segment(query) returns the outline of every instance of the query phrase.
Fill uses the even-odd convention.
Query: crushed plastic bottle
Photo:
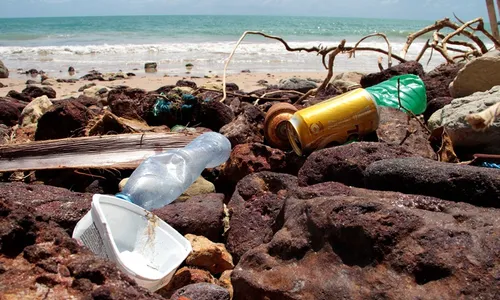
[[[395,108],[406,112],[405,109],[409,110],[416,115],[422,114],[426,109],[427,101],[425,84],[418,76],[411,74],[395,76],[385,81],[373,86],[366,88],[373,98],[377,106],[382,106]],[[398,79],[400,83],[398,87]],[[401,101],[401,107],[399,102],[399,101]]]
[[[131,202],[149,211],[165,206],[172,202],[180,196],[200,175],[205,168],[213,168],[227,161],[230,155],[231,149],[231,145],[228,139],[224,136],[215,132],[209,132],[203,134],[196,138],[186,146],[184,148],[171,150],[148,158],[133,172],[122,192],[115,196]]]

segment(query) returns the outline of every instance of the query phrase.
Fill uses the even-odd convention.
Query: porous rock
[[[186,259],[186,265],[196,267],[208,270],[210,273],[215,275],[220,274],[227,270],[232,270],[234,267],[232,257],[228,252],[224,244],[220,243],[214,243],[205,237],[188,234],[185,237],[190,243],[192,247],[192,251]]]
[[[21,92],[24,94],[28,96],[32,99],[34,99],[45,95],[49,98],[56,98],[56,92],[53,88],[46,86],[41,87],[34,85],[29,85]]]
[[[464,65],[464,63],[459,63],[449,64],[445,63],[440,65],[431,71],[425,74],[422,78],[425,85],[427,98],[428,101],[432,101],[434,99],[442,97],[451,97],[450,93],[449,88],[450,83],[454,80],[457,74]]]
[[[144,101],[148,99],[146,90],[135,88],[122,87],[124,88],[116,88],[108,92],[108,103],[112,111],[116,116],[121,117],[132,119],[141,119],[146,120],[148,112],[149,112],[154,104],[153,101]]]
[[[16,99],[25,102],[30,102],[32,99],[29,95],[15,91],[16,90],[11,90],[7,93],[7,97],[10,98]]]
[[[390,190],[408,193],[427,195],[436,197],[452,201],[467,202],[476,205],[500,208],[500,170],[466,165],[460,165],[435,161],[421,158],[405,158],[403,159],[390,159],[378,161],[367,167],[365,174],[365,180],[368,188],[382,190]]]
[[[282,150],[272,148],[268,146],[258,143],[254,143],[250,144],[240,144],[235,146],[231,152],[229,160],[225,163],[218,180],[224,182],[224,184],[230,184],[235,185],[240,180],[247,175],[255,172],[275,170],[276,171],[284,169],[286,165],[285,154]]]
[[[59,139],[63,138],[83,136],[87,125],[90,119],[94,117],[93,113],[78,101],[70,101],[66,100],[55,103],[44,115],[42,115],[38,121],[38,125],[34,140],[40,140]]]
[[[387,80],[395,76],[409,74],[413,74],[423,78],[424,72],[423,68],[421,64],[415,61],[409,61],[407,62],[401,63],[386,69],[380,72],[368,74],[363,76],[360,81],[361,86],[364,88],[372,86]]]
[[[307,159],[298,174],[299,184],[303,186],[307,185],[311,185],[323,182],[334,181],[343,183],[347,185],[362,187],[364,186],[365,169],[374,162],[384,159],[406,157],[414,156],[415,154],[400,146],[374,142],[357,142],[350,144],[319,150],[312,153]]]
[[[415,118],[411,118],[408,122],[409,115],[399,110],[388,107],[379,107],[380,123],[376,131],[379,141],[395,145],[400,145],[416,155],[432,159],[436,159],[436,154],[430,144],[428,138],[429,134]]]
[[[22,111],[27,104],[8,97],[4,98],[0,98],[0,124],[4,124],[8,126],[13,126],[17,124],[21,115]]]
[[[242,255],[247,251],[269,241],[273,235],[273,225],[280,214],[283,204],[288,193],[297,186],[297,178],[287,174],[282,174],[267,172],[259,172],[247,176],[238,182],[236,189],[228,205],[230,212],[230,227],[228,232],[226,246],[232,255],[235,263],[239,260]]]
[[[159,209],[152,211],[159,217],[182,234],[191,234],[204,236],[216,242],[221,240],[224,228],[223,222],[224,214],[224,195],[211,193],[192,197],[183,202],[174,202]]]
[[[230,140],[232,147],[234,147],[239,144],[250,143],[254,142],[261,143],[264,141],[263,132],[263,124],[265,116],[264,113],[254,106],[250,105],[244,108],[242,113],[235,119],[230,123],[222,127],[219,132],[224,135]]]
[[[177,290],[182,288],[188,285],[198,283],[206,283],[215,284],[216,280],[208,271],[189,267],[183,267],[176,271],[176,272],[169,283],[161,289],[156,292],[161,295],[166,299],[169,299]]]
[[[0,209],[2,217],[0,221],[0,263],[1,267],[0,278],[0,285],[2,289],[2,296],[6,299],[149,299],[162,299],[162,298],[137,285],[133,280],[119,271],[115,264],[109,261],[95,257],[90,251],[82,247],[54,222],[45,220],[43,216],[38,216],[32,209],[22,205],[15,201],[8,200],[1,196],[0,201]]]
[[[499,232],[498,210],[479,208],[467,204],[445,201],[430,197],[388,192],[380,192],[348,187],[339,183],[330,182],[302,188],[287,197],[279,217],[275,220],[268,241],[249,249],[239,261],[232,274],[232,281],[235,299],[399,299],[430,299],[439,298],[454,299],[463,297],[493,299],[499,295],[500,289],[496,284],[500,259],[500,240],[495,232]]]
[[[84,193],[78,193],[70,191],[66,189],[47,185],[31,185],[23,183],[0,183],[0,199],[15,203],[19,203],[34,210],[36,214],[42,216],[48,220],[54,221],[66,231],[71,234],[77,222],[90,210],[92,194]]]
[[[225,289],[217,285],[208,283],[198,283],[194,284],[191,284],[177,290],[172,296],[169,300],[184,300],[188,299],[205,300],[229,300],[230,296],[229,292]]]
[[[192,185],[190,185],[188,189],[186,189],[176,201],[185,201],[190,198],[194,196],[215,193],[215,187],[213,183],[200,176],[194,181]]]
[[[203,126],[217,132],[224,126],[232,122],[235,117],[234,113],[230,107],[219,101],[207,101],[201,104],[201,111],[199,119]]]

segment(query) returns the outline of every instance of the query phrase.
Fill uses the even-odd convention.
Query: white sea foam
[[[47,72],[59,72],[72,66],[83,73],[93,69],[97,69],[104,72],[112,72],[120,70],[129,71],[135,68],[142,69],[145,62],[152,61],[158,62],[160,73],[185,73],[185,63],[194,63],[193,73],[204,73],[210,70],[222,72],[224,64],[237,42],[216,42],[182,43],[138,44],[69,45],[57,46],[22,47],[16,46],[0,47],[0,56],[6,65],[12,69],[42,69]],[[280,42],[244,42],[238,48],[232,60],[229,68],[229,72],[238,72],[244,69],[249,69],[254,72],[265,72],[324,71],[320,58],[313,53],[301,52],[288,52]],[[371,52],[358,51],[355,58],[348,59],[346,55],[339,55],[335,62],[335,72],[353,70],[368,72],[378,70],[377,63],[377,58],[383,54]],[[309,41],[307,42],[292,42],[288,44],[292,47],[333,46],[337,44],[329,41]],[[423,47],[424,41],[418,41],[413,44],[408,53],[407,59],[415,58]],[[378,48],[386,50],[388,46],[382,41],[366,41],[361,46]],[[439,54],[434,54],[430,64],[425,69],[430,69],[443,62]],[[392,43],[392,50],[393,54],[399,54],[403,46],[403,41]],[[429,56],[428,52],[421,62],[426,63]],[[384,58],[385,66],[388,58]]]

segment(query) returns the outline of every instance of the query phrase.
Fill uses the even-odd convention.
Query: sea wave
[[[91,45],[73,45],[51,46],[28,47],[16,46],[0,46],[0,55],[13,57],[27,55],[60,55],[64,56],[73,55],[90,55],[103,54],[107,55],[122,54],[168,53],[195,53],[204,54],[208,53],[217,54],[230,54],[237,42],[206,42],[204,43],[169,43],[147,44],[113,44]],[[243,42],[238,48],[236,52],[250,54],[278,54],[287,52],[283,44],[276,42],[254,43],[256,42]],[[289,42],[291,48],[305,47],[330,46],[335,46],[339,43],[328,41],[309,41],[305,42]],[[368,41],[361,44],[363,46],[387,49],[387,44],[382,40],[376,42]],[[417,53],[425,43],[417,42],[412,45],[412,49],[417,49]],[[393,50],[400,50],[404,43],[392,43]],[[354,46],[354,43],[347,43],[346,46]]]

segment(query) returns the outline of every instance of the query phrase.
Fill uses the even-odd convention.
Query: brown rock
[[[230,223],[226,245],[227,248],[233,256],[234,263],[237,263],[241,256],[247,251],[269,241],[274,233],[272,227],[280,214],[284,201],[288,193],[297,186],[297,178],[291,175],[265,172],[251,174],[239,181],[235,191],[228,205],[231,214]]]
[[[259,143],[263,143],[264,139],[263,132],[263,124],[265,116],[264,113],[257,108],[252,105],[250,105],[243,108],[242,107],[243,113],[230,123],[224,126],[220,129],[220,133],[226,136],[230,141],[233,147],[239,144],[250,143],[255,142]]]
[[[460,202],[465,202],[480,206],[487,206],[500,208],[500,169],[484,168],[466,165],[460,165],[435,161],[421,158],[406,158],[404,159],[389,159],[376,162],[370,165],[365,172],[365,178],[367,187],[372,189],[383,190],[392,190],[407,193],[413,193],[437,197],[443,199]]]
[[[268,243],[252,248],[241,258],[232,275],[235,299],[399,299],[470,298],[495,299],[500,292],[497,281],[500,258],[500,240],[493,232],[499,232],[498,211],[478,208],[465,204],[459,204],[426,197],[387,192],[377,192],[347,187],[337,183],[325,183],[302,190],[301,195],[291,196],[286,201],[280,221],[275,224],[274,234]],[[320,191],[338,192],[337,196],[314,196]]]
[[[437,98],[444,97],[451,97],[449,89],[449,85],[454,79],[459,71],[464,65],[463,63],[447,64],[446,63],[440,65],[433,70],[425,74],[422,78],[424,82],[426,88],[427,100],[430,101]]]
[[[446,105],[450,104],[453,99],[452,97],[439,97],[432,100],[431,100],[427,103],[427,107],[426,110],[423,115],[425,121],[427,122],[431,115],[435,112],[442,108]]]
[[[35,140],[59,139],[63,138],[83,136],[85,132],[85,128],[90,120],[94,117],[93,113],[83,105],[81,103],[74,101],[60,101],[53,105],[50,110],[45,113],[39,120],[37,130],[35,136]]]
[[[376,132],[380,141],[383,142],[394,145],[399,145],[401,141],[405,140],[402,146],[414,154],[425,158],[436,159],[436,154],[432,148],[428,140],[429,135],[427,131],[421,126],[417,120],[411,119],[408,125],[408,115],[402,111],[392,108],[384,107],[380,107],[380,123]],[[405,138],[409,133],[409,137]],[[410,134],[409,132],[414,132]]]
[[[372,163],[379,160],[391,158],[408,157],[415,155],[401,146],[385,144],[386,143],[364,142],[358,142],[349,144],[320,150],[312,153],[298,173],[299,185],[311,185],[323,182],[334,181],[343,183],[347,185],[362,187],[364,186],[365,169]]]
[[[131,279],[123,274],[113,263],[96,257],[88,250],[80,246],[61,228],[54,222],[44,220],[30,209],[16,202],[0,197],[0,211],[2,217],[0,221],[0,283],[3,299],[91,299],[105,296],[105,299],[162,299],[162,298],[140,287]]]
[[[8,92],[7,97],[19,100],[25,102],[29,102],[33,99],[31,97],[23,93],[18,92],[14,90],[12,90]]]
[[[49,98],[56,98],[56,91],[52,88],[47,86],[41,87],[33,85],[29,85],[21,92],[24,94],[28,96],[32,99],[34,99],[42,96],[45,95]]]
[[[110,107],[112,112],[119,117],[123,117],[131,119],[144,119],[145,115],[144,110],[141,103],[143,98],[146,97],[147,91],[140,89],[133,89],[125,87],[121,88],[116,88],[108,92],[108,103]]]
[[[224,204],[223,206],[224,195],[211,193],[203,195],[195,196],[190,198],[184,202],[175,202],[161,208],[153,211],[157,216],[166,222],[182,234],[188,234],[201,235],[206,237],[213,241],[221,241],[224,228],[223,220],[224,216]]]
[[[22,111],[26,104],[22,102],[15,100],[11,98],[0,98],[0,124],[4,124],[10,127],[18,124],[19,119]]]
[[[225,164],[220,176],[219,180],[230,183],[234,185],[244,177],[249,174],[260,171],[279,170],[284,169],[286,165],[285,158],[285,153],[281,150],[272,148],[262,144],[255,143],[253,144],[242,144],[234,146],[229,159]]]
[[[377,84],[387,80],[395,76],[407,74],[413,74],[418,76],[423,77],[425,73],[421,64],[415,61],[410,61],[398,64],[381,72],[364,75],[361,79],[360,83],[363,88],[369,87]]]
[[[176,84],[176,86],[181,87],[189,87],[193,89],[195,89],[197,88],[197,84],[195,82],[186,80],[178,80]]]
[[[194,283],[206,283],[215,284],[216,280],[208,271],[192,268],[184,267],[176,271],[171,281],[164,287],[156,292],[168,300],[178,289]]]
[[[72,192],[66,189],[51,186],[41,185],[30,185],[22,183],[0,183],[0,198],[10,202],[19,203],[33,209],[36,214],[44,217],[44,218],[55,222],[70,234],[71,234],[77,222],[89,211],[92,198],[92,194],[80,193]]]
[[[201,111],[199,119],[203,126],[218,132],[223,126],[228,124],[233,121],[235,117],[234,113],[230,107],[218,101],[210,101],[202,103],[201,107]]]
[[[186,265],[196,267],[208,270],[214,275],[219,274],[227,270],[232,270],[234,266],[231,254],[228,253],[223,243],[214,243],[208,239],[202,236],[196,236],[188,233],[185,237],[191,244],[193,250],[186,259]]]
[[[198,300],[229,300],[230,298],[229,292],[225,289],[219,286],[214,284],[204,283],[197,283],[195,284],[191,284],[177,290],[172,296],[169,300],[185,300],[189,299]]]
[[[233,287],[231,281],[231,275],[233,271],[234,270],[228,270],[223,272],[218,281],[218,285],[224,288],[228,291],[230,295],[230,299],[233,299]]]

